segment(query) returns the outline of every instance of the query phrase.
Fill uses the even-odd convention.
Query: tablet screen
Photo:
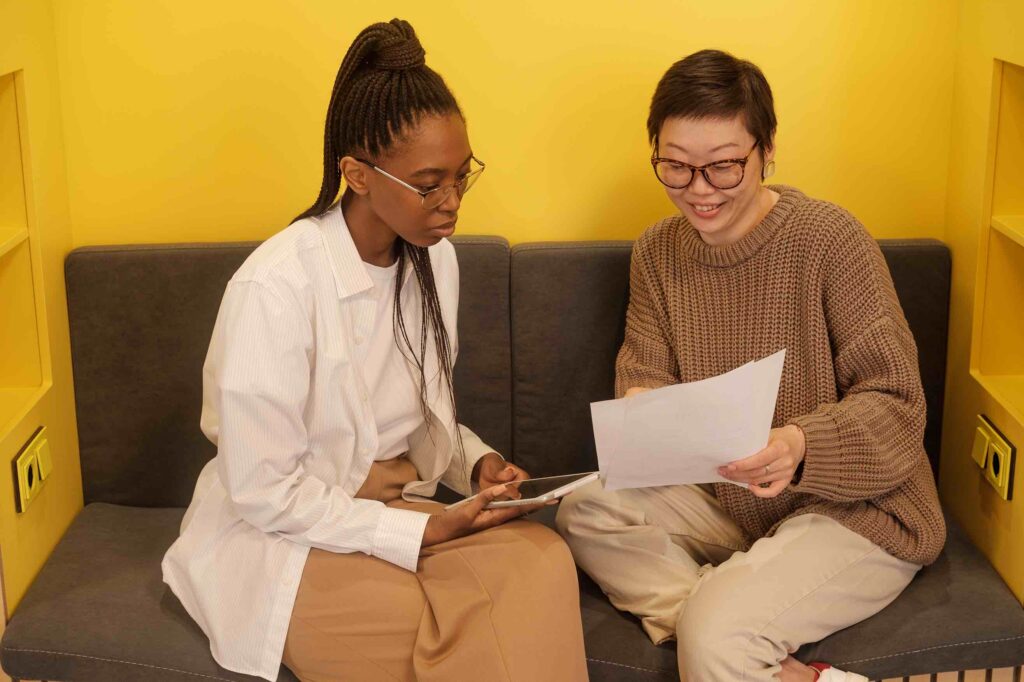
[[[591,475],[591,472],[533,479],[528,479],[518,484],[518,489],[524,499],[530,499],[542,496],[547,493],[558,489],[577,480]]]

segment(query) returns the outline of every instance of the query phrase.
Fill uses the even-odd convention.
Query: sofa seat
[[[212,659],[207,639],[160,578],[160,559],[178,534],[182,508],[146,508],[94,503],[84,507],[22,601],[9,624],[0,652],[3,668],[14,678],[84,682],[195,682],[199,680],[241,681],[258,679],[224,670]],[[1024,659],[1024,612],[994,570],[951,519],[948,543],[938,562],[924,570],[896,601],[877,616],[799,651],[801,660],[826,660],[876,679],[960,669],[1011,666]],[[616,611],[590,579],[581,574],[581,606],[590,674],[592,682],[678,681],[674,646],[652,646],[633,617]],[[551,525],[553,509],[535,514],[537,520]],[[282,667],[279,681],[295,681],[294,675]]]

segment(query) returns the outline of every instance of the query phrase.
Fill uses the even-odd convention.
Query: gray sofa
[[[160,580],[159,559],[175,537],[198,472],[215,451],[199,431],[202,362],[225,283],[255,243],[86,247],[67,257],[66,274],[85,506],[22,601],[0,644],[0,663],[13,678],[91,682],[150,680],[182,682],[255,679],[223,670],[211,658],[206,639]],[[460,356],[455,374],[461,418],[492,445],[537,476],[586,470],[596,465],[587,403],[612,396],[613,360],[620,343],[628,294],[629,242],[535,243],[510,247],[498,237],[456,238],[461,268]],[[799,651],[801,660],[826,660],[876,679],[942,671],[1024,665],[1024,612],[999,577],[952,520],[947,547],[936,564],[922,571],[902,596],[877,616]],[[881,242],[920,351],[920,362],[929,408],[926,448],[937,466],[943,397],[950,259],[945,245],[927,240]],[[651,646],[633,617],[615,611],[589,578],[580,574],[581,600],[591,680],[678,680],[673,648]],[[283,668],[279,680],[295,679]]]

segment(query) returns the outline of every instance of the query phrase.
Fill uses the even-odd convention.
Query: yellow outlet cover
[[[984,417],[978,415],[979,424],[975,433],[971,456],[973,460],[980,468],[984,469],[987,462],[987,454],[991,440],[989,436],[991,430]]]
[[[45,481],[52,471],[53,465],[49,442],[46,438],[44,429],[36,439],[36,449],[40,478]]]
[[[46,478],[52,471],[52,458],[48,441],[46,437],[46,427],[40,427],[14,460],[15,501],[17,513],[23,513],[31,502],[38,494]]]
[[[972,455],[978,463],[977,450],[980,440],[988,440],[982,462],[985,478],[996,490],[1002,499],[1010,500],[1015,454],[1015,447],[983,416],[979,414],[978,419],[979,423]]]
[[[15,461],[16,479],[16,495],[15,499],[17,512],[21,513],[25,511],[41,485],[39,474],[35,448],[25,448]]]

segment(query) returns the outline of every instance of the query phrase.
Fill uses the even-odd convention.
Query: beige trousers
[[[520,520],[455,540],[422,549],[416,574],[365,554],[340,554],[311,549],[300,583],[284,651],[284,663],[304,682],[350,681],[359,682],[393,681],[452,682],[479,680],[510,682],[571,682],[587,680],[575,566],[566,545],[556,533],[536,523]],[[401,499],[402,485],[417,478],[416,468],[404,458],[375,463],[357,498],[383,500],[388,506],[437,513],[443,506],[433,503],[409,503]]]
[[[893,557],[876,545],[825,516],[813,514],[796,517],[782,524],[775,534],[748,547],[743,534],[707,487],[682,486],[606,491],[598,480],[563,499],[556,521],[579,566],[595,580],[618,609],[635,613],[654,643],[676,638],[681,680],[692,682],[768,681],[776,679],[780,662],[804,644],[817,641],[876,613],[898,596],[921,567]]]

